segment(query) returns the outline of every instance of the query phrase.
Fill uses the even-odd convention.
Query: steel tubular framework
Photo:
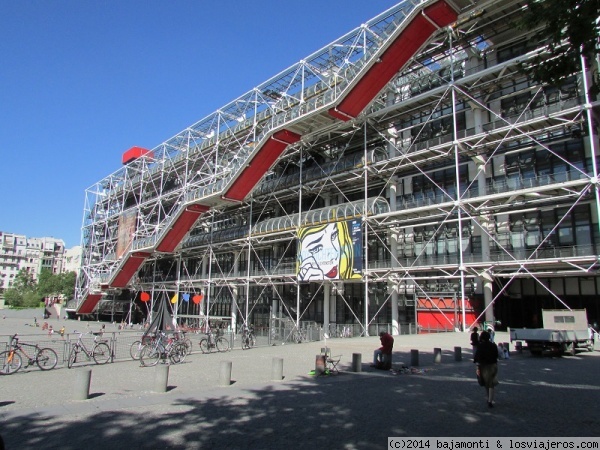
[[[152,292],[153,301],[170,298],[175,314],[186,318],[214,316],[230,318],[233,328],[236,323],[288,318],[296,328],[311,320],[329,329],[352,323],[356,334],[371,334],[384,325],[397,334],[418,326],[442,329],[466,329],[478,322],[502,319],[510,323],[540,305],[526,304],[527,298],[542,297],[551,304],[570,309],[576,296],[594,317],[600,317],[598,275],[599,201],[597,165],[597,99],[588,96],[587,79],[595,68],[584,67],[559,86],[539,86],[519,70],[542,48],[527,31],[517,31],[512,24],[524,7],[523,1],[491,0],[487,2],[406,0],[279,74],[119,169],[87,190],[82,231],[83,263],[77,286],[77,311],[85,314],[123,300],[136,300],[142,291]],[[308,282],[298,281],[296,255],[300,227],[353,219],[360,221],[364,248],[361,279]],[[188,295],[203,292],[205,302],[192,305]]]

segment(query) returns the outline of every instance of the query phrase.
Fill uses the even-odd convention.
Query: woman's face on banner
[[[339,239],[339,233],[336,224],[332,223],[319,232],[311,235],[307,237],[306,250],[314,259],[318,264],[324,276],[328,278],[337,278],[339,274],[340,246]]]

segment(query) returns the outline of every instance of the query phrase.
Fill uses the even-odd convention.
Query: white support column
[[[330,328],[330,300],[331,284],[324,284],[324,288],[323,293],[324,293],[323,316],[323,328],[324,332],[328,333]]]
[[[230,315],[231,321],[231,330],[235,335],[237,328],[236,316],[237,306],[237,298],[239,297],[238,286],[234,284],[231,288],[232,297],[231,304],[231,311]]]
[[[388,293],[391,288],[391,294],[390,298],[391,304],[391,317],[392,335],[399,335],[398,308],[398,295],[397,286],[395,286],[393,282],[388,282]],[[398,258],[398,233],[396,229],[392,229],[388,231],[388,237],[390,248],[391,264],[392,268],[398,267],[397,256]],[[396,200],[397,198],[398,181],[396,177],[390,179],[388,190],[388,194],[390,209],[393,212],[397,210]]]
[[[330,318],[330,302],[331,284],[324,284],[323,309],[323,330],[328,333],[329,332]],[[331,199],[330,195],[323,195],[322,198],[323,198],[325,207],[331,206]]]
[[[482,261],[490,261],[491,254],[490,247],[490,239],[489,234],[493,227],[493,218],[488,214],[481,214],[478,218],[481,228],[475,228],[476,233],[481,236],[481,243]],[[490,272],[486,272],[478,279],[483,288],[485,315],[485,321],[494,322],[493,307],[491,304],[493,301],[493,278]],[[487,193],[486,171],[488,168],[487,162],[488,162],[486,155],[478,155],[473,158],[477,170],[478,194],[481,197],[485,197]],[[483,110],[479,107],[473,107],[473,125],[477,134],[483,132]]]
[[[237,327],[237,308],[240,306],[237,304],[237,300],[239,297],[239,290],[237,285],[232,285],[232,296],[230,316],[231,318],[231,329],[233,333],[236,333]],[[241,251],[237,250],[234,254],[233,263],[233,271],[234,277],[238,277],[240,273],[240,257]]]

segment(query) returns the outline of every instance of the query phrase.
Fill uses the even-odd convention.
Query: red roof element
[[[347,121],[355,117],[367,106],[392,78],[409,60],[427,40],[436,29],[436,25],[441,28],[450,24],[457,19],[457,13],[444,1],[440,1],[426,8],[421,14],[417,15],[383,53],[379,61],[373,65],[339,104],[338,106],[328,111],[331,116],[341,120]]]
[[[136,252],[131,254],[127,253],[123,256],[124,260],[120,268],[118,273],[110,286],[115,287],[124,288],[143,263],[151,254],[146,252]]]
[[[144,156],[153,157],[153,152],[149,150],[139,147],[133,147],[123,153],[122,158],[122,164],[125,165],[139,158]]]
[[[173,252],[174,250],[191,228],[201,214],[209,210],[209,207],[204,205],[194,204],[195,205],[188,206],[173,223],[171,228],[157,246],[157,251],[162,252]]]
[[[229,189],[223,196],[224,199],[238,201],[242,201],[264,175],[283,152],[287,146],[300,140],[301,136],[288,130],[280,130],[273,135],[259,150],[247,166],[242,172]]]
[[[89,314],[93,312],[97,304],[101,298],[103,294],[88,294],[78,308],[77,311],[78,314]]]

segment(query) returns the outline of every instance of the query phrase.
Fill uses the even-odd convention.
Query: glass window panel
[[[511,233],[511,243],[513,248],[515,249],[524,248],[524,236],[522,232],[518,232],[514,233]]]
[[[437,240],[437,253],[438,255],[442,255],[446,253],[446,239],[442,238]]]
[[[451,238],[447,239],[447,249],[449,254],[456,254],[457,252],[457,239],[455,238]]]
[[[575,232],[576,230],[577,244],[579,246],[591,246],[592,242],[590,226],[588,225],[582,225],[580,226],[576,226]]]
[[[562,245],[574,245],[573,230],[569,227],[562,227],[558,229],[558,234],[559,244]]]
[[[539,245],[540,239],[540,232],[538,231],[531,231],[527,233],[526,238],[526,243],[527,247],[536,247]]]

